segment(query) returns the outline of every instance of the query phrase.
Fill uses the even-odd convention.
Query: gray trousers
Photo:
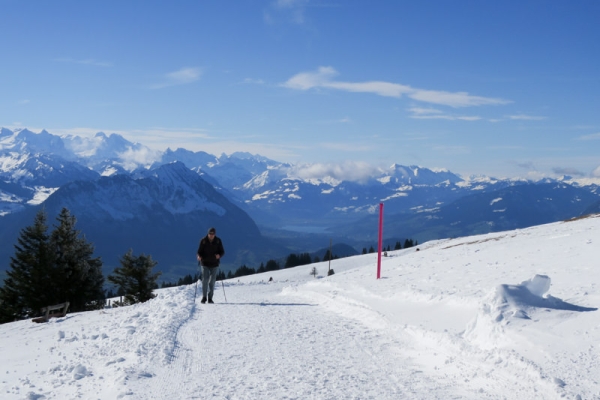
[[[203,297],[211,299],[213,298],[214,290],[218,269],[218,267],[209,268],[209,267],[202,266],[202,287]]]

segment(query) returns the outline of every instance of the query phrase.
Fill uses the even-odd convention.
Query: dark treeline
[[[282,269],[280,261],[271,259],[266,262],[261,264],[257,269],[243,265],[233,272],[231,270],[226,273],[220,270],[217,275],[217,280],[231,279],[249,275]],[[292,253],[287,256],[283,265],[284,269],[321,262],[320,258],[316,254],[313,259],[309,253],[302,253],[298,254]],[[196,282],[201,277],[197,274],[193,277],[189,274],[175,282],[163,282],[160,288],[188,285]],[[406,239],[402,248],[401,242],[396,241],[393,250],[399,250],[403,248],[410,248],[417,245],[417,242],[412,239]],[[335,254],[331,255],[329,248],[323,257],[323,261],[334,260],[341,258]],[[369,250],[363,247],[363,254],[376,252],[372,245]],[[390,244],[387,248],[383,247],[382,251],[392,251]],[[310,273],[316,275],[316,269],[313,268]]]
[[[42,308],[69,302],[69,312],[79,312],[100,309],[104,307],[107,296],[104,287],[105,279],[102,272],[102,260],[94,255],[94,246],[75,228],[76,218],[64,207],[57,218],[52,231],[48,232],[46,209],[41,209],[36,215],[32,225],[22,229],[15,245],[15,253],[10,259],[10,264],[3,284],[0,288],[0,324],[33,317],[40,315]],[[146,301],[154,297],[152,290],[156,287],[156,281],[160,273],[152,273],[152,269],[157,263],[149,256],[141,255],[136,257],[131,250],[120,259],[121,266],[108,276],[108,281],[114,284],[124,299],[120,304],[125,305]]]
[[[403,247],[400,241],[396,241],[393,250],[399,250],[403,248],[410,248],[418,245],[418,242],[413,240],[414,239],[407,239],[404,241],[404,245]],[[375,248],[372,246],[367,250],[366,246],[362,251],[362,255],[363,254],[373,253],[376,252]],[[390,251],[392,250],[391,245],[390,246],[389,243],[387,247],[383,246],[381,251]]]

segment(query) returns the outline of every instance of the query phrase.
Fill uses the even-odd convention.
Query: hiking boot
[[[210,304],[214,304],[214,303],[211,297],[210,299],[209,297],[208,302]]]
[[[202,297],[201,302],[202,304],[206,303],[207,300],[206,297]]]

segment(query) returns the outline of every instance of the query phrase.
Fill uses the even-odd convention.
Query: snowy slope
[[[69,315],[42,325],[24,321],[0,325],[0,352],[2,359],[0,390],[2,399],[190,399],[194,398],[237,399],[452,399],[599,399],[600,335],[600,271],[597,267],[600,220],[599,216],[520,230],[426,243],[418,247],[392,252],[382,259],[382,278],[376,281],[376,255],[370,254],[332,261],[335,274],[327,278],[327,262],[217,283],[216,305],[201,305],[195,295],[195,285],[157,291],[158,297],[142,305]],[[315,265],[320,275],[315,279],[309,272]]]

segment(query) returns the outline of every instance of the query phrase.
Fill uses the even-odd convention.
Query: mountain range
[[[226,247],[223,268],[230,271],[244,264],[256,268],[260,263],[289,254],[318,251],[327,247],[331,239],[358,248],[376,244],[378,206],[384,204],[384,246],[410,237],[420,242],[432,239],[461,236],[525,227],[574,217],[600,209],[600,194],[595,183],[582,184],[567,177],[555,180],[496,179],[482,176],[465,179],[449,171],[398,165],[373,170],[371,174],[347,174],[319,165],[293,165],[246,153],[217,156],[183,149],[156,151],[115,134],[97,133],[94,137],[58,136],[45,131],[13,130],[2,128],[0,132],[0,250],[0,270],[7,269],[20,230],[32,223],[34,214],[43,206],[51,220],[65,206],[77,219],[77,227],[96,247],[108,271],[118,265],[118,259],[131,247],[135,253],[151,254],[167,276],[180,276],[194,271],[197,242],[210,226],[215,226]]]

